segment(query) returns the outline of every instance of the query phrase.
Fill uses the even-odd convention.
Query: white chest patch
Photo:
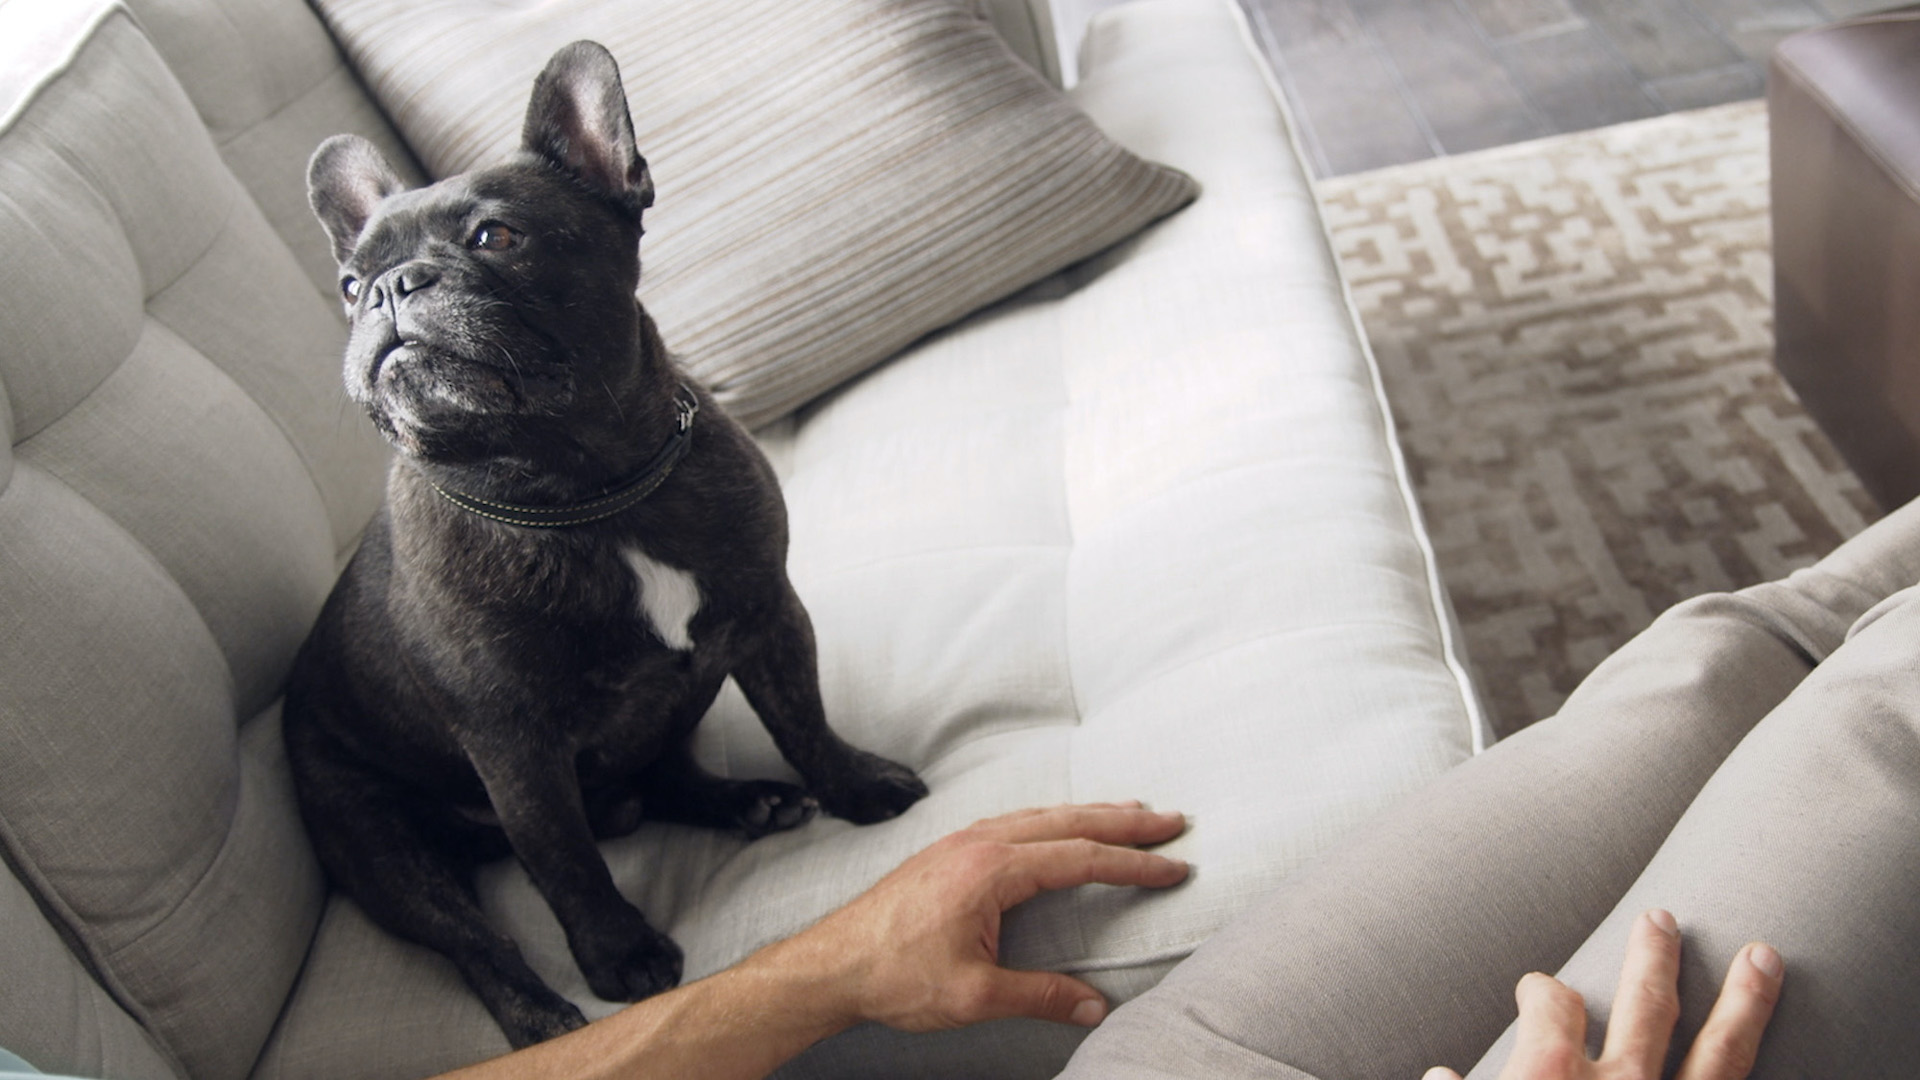
[[[637,548],[625,548],[620,552],[636,577],[640,589],[639,608],[657,637],[670,648],[689,652],[693,647],[688,626],[702,603],[696,579],[687,571],[658,562]]]

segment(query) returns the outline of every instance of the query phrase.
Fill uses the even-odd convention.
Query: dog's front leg
[[[849,745],[827,725],[819,689],[816,650],[810,619],[790,584],[783,581],[778,609],[746,647],[731,673],[785,758],[804,777],[809,791],[828,813],[862,825],[894,818],[928,793],[925,785],[908,767]]]
[[[572,952],[593,992],[605,1000],[635,1001],[678,985],[682,969],[682,952],[672,940],[649,925],[643,915],[619,893],[595,842],[580,792],[575,762],[562,747],[533,747],[519,741],[509,745],[468,745],[468,755],[485,786],[512,848],[563,927]]]

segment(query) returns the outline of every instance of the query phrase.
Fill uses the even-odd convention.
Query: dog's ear
[[[616,60],[603,46],[591,41],[579,41],[562,48],[552,57],[534,85],[523,129],[524,148],[574,175],[593,190],[615,200],[637,220],[641,211],[653,203],[653,186],[647,166],[637,149],[630,115]]]
[[[309,204],[331,238],[335,260],[344,263],[356,246],[361,233],[378,202],[406,187],[374,144],[357,135],[336,135],[323,142],[310,161],[308,171]]]

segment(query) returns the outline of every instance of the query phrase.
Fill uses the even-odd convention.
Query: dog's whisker
[[[624,409],[619,398],[603,375],[600,382],[615,410],[616,417],[623,425],[625,421]]]

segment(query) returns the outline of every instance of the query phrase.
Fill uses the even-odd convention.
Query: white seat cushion
[[[1078,101],[1133,151],[1193,173],[1205,187],[1200,201],[1117,250],[939,335],[762,435],[782,474],[793,521],[792,576],[816,623],[829,717],[852,742],[919,767],[933,793],[900,820],[861,829],[830,819],[750,844],[712,832],[656,825],[606,848],[621,888],[686,948],[689,978],[707,974],[807,925],[933,839],[981,817],[1030,804],[1135,798],[1193,814],[1193,829],[1169,848],[1197,865],[1193,881],[1162,895],[1098,887],[1036,899],[1007,920],[1006,961],[1078,972],[1119,1000],[1140,993],[1230,916],[1378,808],[1473,752],[1479,727],[1379,392],[1283,119],[1228,0],[1148,0],[1115,10],[1093,28]],[[439,959],[395,947],[338,900],[264,1075],[350,1075],[486,1052],[491,1026],[477,1004],[411,1006],[451,980]],[[814,1048],[782,1077],[1051,1076],[1081,1033],[1040,1023],[1007,1023],[932,1037],[861,1028]],[[491,911],[522,940],[536,969],[593,1013],[614,1009],[589,994],[545,905],[515,866],[499,865],[482,884]],[[729,688],[701,729],[698,751],[712,767],[737,776],[791,775],[737,692]],[[321,1022],[358,991],[367,1020]]]

